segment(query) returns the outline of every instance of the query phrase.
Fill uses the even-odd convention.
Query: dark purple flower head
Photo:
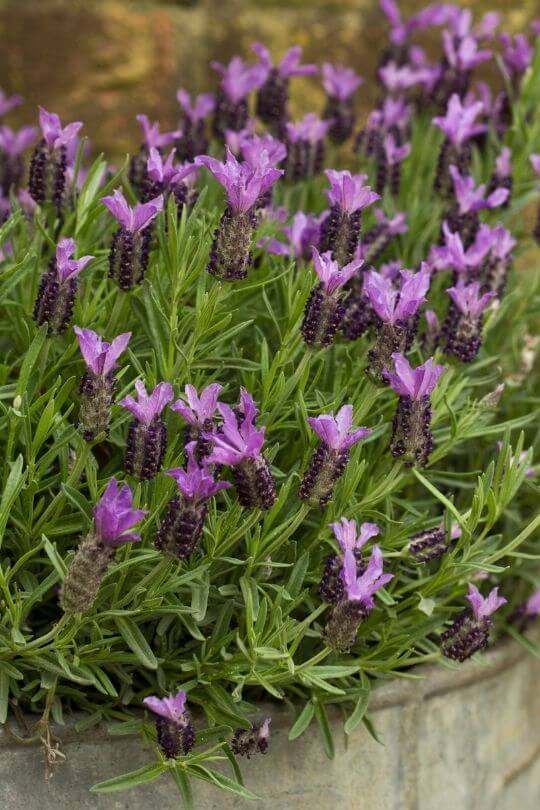
[[[74,331],[77,336],[82,356],[89,370],[96,375],[105,376],[115,368],[117,364],[116,362],[120,356],[126,349],[131,337],[131,333],[124,333],[115,338],[110,344],[105,341],[96,333],[89,329],[80,328],[75,326]]]
[[[540,154],[531,154],[529,159],[530,159],[531,164],[536,174],[540,177]]]
[[[383,140],[383,145],[386,161],[391,166],[395,165],[403,161],[409,156],[411,149],[410,143],[407,143],[399,145],[392,134],[386,134]]]
[[[103,544],[113,548],[127,542],[137,542],[141,541],[140,534],[128,532],[133,526],[142,520],[146,513],[142,510],[132,508],[132,492],[127,484],[120,489],[114,476],[110,481],[102,497],[93,510],[94,523],[95,531]]]
[[[144,114],[139,114],[135,117],[142,127],[143,132],[144,142],[147,148],[161,148],[170,144],[182,136],[181,130],[162,133],[160,131],[160,126],[158,122],[150,123],[148,116]]]
[[[160,416],[165,407],[173,399],[173,387],[168,383],[162,382],[156,386],[152,393],[148,396],[144,383],[138,379],[135,383],[138,401],[131,396],[127,396],[119,402],[120,406],[130,411],[138,421],[146,425],[150,425],[155,418]]]
[[[308,417],[308,423],[325,445],[334,450],[338,451],[348,449],[361,440],[370,435],[371,430],[363,427],[352,429],[353,411],[353,405],[344,405],[335,416],[331,413],[327,414],[322,414],[317,417]]]
[[[480,283],[476,281],[466,284],[461,278],[457,285],[447,289],[447,292],[458,309],[462,314],[476,318],[485,310],[491,300],[496,296],[496,292],[490,292],[480,295]]]
[[[89,255],[84,256],[77,260],[72,259],[76,247],[75,240],[64,238],[58,242],[56,250],[56,270],[60,281],[63,282],[76,277],[94,257]]]
[[[151,696],[144,699],[143,702],[150,710],[159,716],[176,723],[181,722],[186,710],[186,692],[180,690],[176,695],[161,699]]]
[[[362,174],[353,175],[349,170],[341,171],[337,171],[329,168],[325,173],[330,183],[330,188],[325,191],[327,197],[331,205],[339,206],[342,210],[350,214],[363,209],[367,207],[380,198],[378,194],[372,191],[371,187],[364,185],[368,175]]]
[[[424,262],[418,273],[407,270],[401,270],[401,289],[397,289],[389,278],[371,269],[364,274],[363,290],[376,314],[383,322],[393,324],[406,321],[413,316],[421,305],[426,299],[426,294],[430,286],[431,272],[429,265]]]
[[[301,65],[300,62],[303,49],[299,46],[294,46],[287,51],[277,67],[278,74],[283,78],[289,78],[295,76],[309,75],[316,74],[318,70],[317,66],[312,64]],[[252,46],[252,50],[256,53],[259,58],[259,63],[264,75],[265,81],[274,67],[268,48],[261,43],[256,42]]]
[[[181,400],[177,400],[171,407],[172,410],[180,414],[187,423],[195,427],[203,427],[208,421],[213,419],[218,406],[218,397],[224,387],[217,383],[213,383],[202,389],[199,396],[194,386],[189,384],[185,385],[185,394],[187,401],[187,405]]]
[[[314,246],[312,249],[314,267],[320,282],[325,291],[329,294],[331,294],[340,289],[348,282],[362,265],[364,261],[357,259],[340,268],[336,260],[332,260],[332,251],[327,251],[321,255]]]
[[[240,426],[235,412],[231,407],[222,403],[218,404],[218,410],[223,420],[223,424],[220,433],[204,432],[203,437],[213,443],[213,449],[208,458],[208,463],[216,463],[234,466],[249,458],[259,458],[264,441],[265,429],[255,427],[253,423],[256,412],[255,405],[247,407],[248,403],[247,397],[243,396],[244,416]]]
[[[231,487],[230,483],[222,481],[215,481],[212,471],[206,463],[199,464],[195,457],[196,441],[192,441],[186,445],[185,449],[187,457],[187,469],[179,468],[174,468],[167,471],[167,475],[174,478],[180,491],[187,499],[194,500],[207,500],[213,497],[218,491]]]
[[[277,255],[293,256],[298,259],[310,259],[312,255],[312,248],[318,246],[320,240],[321,222],[325,215],[318,217],[307,215],[299,210],[294,216],[291,225],[283,227],[283,232],[289,243],[284,243],[275,238],[261,239],[258,245],[265,247],[268,252]]]
[[[283,173],[283,171],[264,164],[265,160],[261,156],[261,168],[255,169],[246,162],[239,162],[226,146],[226,161],[223,163],[209,156],[201,156],[196,158],[195,163],[206,167],[225,190],[227,195],[229,205],[234,212],[246,212],[253,208],[259,198],[267,192]]]
[[[359,534],[358,531],[356,521],[342,517],[340,522],[329,524],[344,554],[348,551],[352,552],[363,547],[370,539],[380,533],[380,529],[376,524],[365,522],[361,524]]]
[[[215,98],[213,94],[204,94],[194,97],[193,102],[190,95],[186,90],[181,88],[177,91],[176,96],[178,102],[182,108],[185,116],[192,124],[196,124],[204,120],[215,107]]]
[[[361,602],[367,609],[372,609],[374,605],[373,595],[381,588],[393,579],[393,574],[383,574],[383,557],[379,546],[374,546],[367,568],[361,576],[357,577],[357,561],[353,551],[347,551],[344,556],[343,567],[343,578],[348,601]]]
[[[475,123],[476,119],[483,111],[483,105],[480,101],[469,105],[464,105],[457,94],[453,94],[449,100],[446,115],[434,117],[432,121],[437,127],[441,129],[451,143],[456,147],[460,147],[469,139],[485,132],[487,128],[486,125]]]
[[[511,160],[512,154],[510,148],[506,146],[504,146],[495,161],[495,171],[498,178],[505,178],[510,177],[512,173]]]
[[[333,121],[320,119],[315,113],[307,113],[301,121],[295,123],[289,122],[286,125],[287,136],[290,142],[294,143],[300,141],[305,141],[314,144],[324,139]]]
[[[67,146],[76,136],[83,125],[82,122],[73,122],[62,128],[59,116],[55,113],[50,113],[40,106],[39,109],[39,122],[43,137],[47,145],[50,149],[55,149],[63,146]]]
[[[16,157],[26,150],[34,141],[38,131],[36,127],[28,126],[24,126],[20,129],[15,131],[8,126],[0,126],[0,150],[6,153],[12,157]]]
[[[532,60],[534,50],[524,35],[518,34],[512,36],[506,33],[500,34],[500,40],[503,46],[502,58],[507,69],[510,74],[520,76],[525,72]]]
[[[116,189],[111,196],[103,197],[101,200],[113,215],[122,227],[133,233],[142,231],[148,226],[163,209],[163,196],[161,195],[144,204],[138,203],[133,207],[128,204],[122,192]]]
[[[23,102],[23,98],[18,95],[9,96],[5,94],[3,90],[0,87],[0,117],[5,115],[17,106],[18,106]]]
[[[399,353],[392,353],[395,369],[395,374],[386,369],[384,376],[393,390],[401,396],[417,400],[430,395],[437,384],[440,377],[445,372],[445,366],[433,364],[433,358],[429,358],[425,363],[413,369],[405,356]]]
[[[251,91],[259,88],[265,80],[266,76],[266,71],[261,64],[250,65],[245,62],[239,57],[235,55],[226,66],[216,61],[211,62],[211,67],[222,76],[221,87],[223,92],[232,103],[237,104],[245,98]]]
[[[492,51],[488,50],[479,50],[477,41],[475,37],[468,35],[464,37],[457,42],[453,34],[449,31],[445,30],[442,35],[445,54],[448,63],[452,68],[464,73],[471,70],[480,64],[492,57]]]
[[[243,138],[240,143],[240,148],[244,161],[256,170],[267,166],[271,167],[275,167],[287,157],[287,149],[284,143],[268,133],[262,136],[255,135]]]
[[[474,616],[478,619],[490,617],[498,608],[507,603],[507,599],[498,596],[498,587],[493,588],[485,599],[474,584],[469,584],[469,590],[466,596],[471,605]]]
[[[374,209],[374,214],[378,224],[384,226],[389,235],[393,236],[402,234],[408,232],[408,227],[406,223],[407,215],[405,212],[399,212],[391,218],[387,217],[382,208]]]
[[[459,213],[464,214],[484,209],[491,209],[502,205],[507,199],[510,191],[506,188],[497,188],[491,193],[486,196],[486,185],[482,184],[478,186],[475,185],[475,179],[471,176],[462,176],[456,166],[450,165],[449,171],[452,178],[456,200],[458,204]]]
[[[174,164],[175,151],[174,147],[164,161],[158,149],[152,147],[149,151],[149,156],[147,162],[147,172],[150,179],[167,187],[182,182],[191,175],[198,171],[198,166],[194,163]]]
[[[324,63],[322,67],[323,86],[328,95],[344,101],[351,97],[358,88],[363,82],[363,78],[356,73],[353,69],[340,65],[335,65],[328,63]]]

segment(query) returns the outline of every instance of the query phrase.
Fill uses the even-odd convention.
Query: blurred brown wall
[[[166,0],[162,2],[119,0],[0,0],[0,85],[7,91],[23,94],[27,105],[12,114],[10,121],[27,122],[34,118],[37,103],[59,113],[63,121],[82,119],[95,148],[119,154],[139,143],[139,130],[133,116],[142,111],[172,127],[179,115],[174,92],[179,85],[198,91],[216,88],[216,74],[208,68],[210,59],[228,60],[234,52],[248,56],[251,41],[261,39],[279,56],[291,43],[304,45],[306,61],[335,61],[353,65],[365,78],[371,77],[388,28],[375,0]],[[458,4],[471,7],[477,16],[491,8],[502,12],[509,27],[517,31],[540,12],[537,0],[523,0],[511,6],[507,0],[458,0]],[[299,112],[322,107],[322,94],[317,79],[303,79],[296,82],[294,102]],[[374,100],[375,88],[366,82],[358,94],[359,104],[367,108]],[[416,11],[427,3],[415,0],[400,0],[405,15]],[[432,39],[440,37],[436,30],[430,35]]]

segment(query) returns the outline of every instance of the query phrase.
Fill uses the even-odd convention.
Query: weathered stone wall
[[[481,656],[480,663],[470,662],[447,670],[435,667],[422,670],[423,680],[391,682],[374,691],[370,716],[383,744],[376,743],[360,725],[346,741],[336,712],[330,714],[337,755],[332,762],[325,757],[315,724],[293,744],[286,741],[290,722],[285,707],[268,707],[273,715],[270,753],[242,763],[246,785],[263,799],[255,805],[202,783],[194,784],[194,807],[201,810],[329,810],[538,810],[540,795],[540,661],[511,642]],[[179,795],[166,774],[155,782],[128,792],[97,796],[87,792],[92,784],[148,764],[154,754],[144,748],[138,737],[109,737],[103,727],[78,736],[70,726],[53,729],[53,740],[59,738],[66,761],[55,768],[47,783],[43,748],[17,745],[6,731],[0,730],[0,807],[4,810],[145,810],[151,806],[164,810],[180,810]]]
[[[81,119],[96,148],[113,151],[118,155],[138,143],[138,128],[133,116],[142,111],[172,126],[178,114],[174,91],[180,84],[197,91],[215,87],[216,77],[207,64],[213,58],[227,61],[234,52],[248,55],[251,41],[263,39],[278,56],[290,43],[303,44],[308,61],[334,61],[352,64],[363,76],[371,76],[387,30],[376,0],[163,0],[159,2],[128,0],[0,0],[0,87],[24,95],[28,106],[14,113],[14,120],[28,121],[39,102],[68,120]],[[492,8],[503,11],[512,29],[522,28],[538,11],[537,0],[526,0],[510,5],[507,0],[456,0],[473,8],[476,14]],[[320,107],[323,99],[318,82],[308,78],[296,83],[295,103],[299,112]],[[374,102],[375,87],[366,86],[359,93],[359,104],[366,108]],[[405,13],[410,13],[425,5],[423,0],[400,0]]]

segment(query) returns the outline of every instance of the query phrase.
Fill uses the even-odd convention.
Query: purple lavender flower
[[[186,707],[186,691],[179,691],[176,695],[161,699],[151,696],[144,699],[143,704],[157,715],[156,724],[158,746],[166,758],[171,759],[187,755],[193,749],[195,741],[195,732],[190,714]]]
[[[357,576],[361,576],[365,571],[366,567],[362,558],[362,548],[371,538],[379,534],[380,530],[376,524],[363,522],[358,533],[356,521],[342,517],[340,522],[329,524],[340,547],[340,553],[334,553],[328,556],[326,560],[324,570],[319,587],[319,592],[323,600],[331,604],[336,604],[345,598],[345,585],[343,575],[343,560],[345,553],[349,552],[353,554],[356,560],[356,568]]]
[[[307,113],[299,123],[286,122],[286,132],[287,158],[285,175],[288,180],[297,181],[319,174],[323,167],[325,154],[325,144],[324,140],[333,122],[321,119],[314,113]]]
[[[482,184],[476,187],[474,178],[470,176],[462,176],[456,166],[451,165],[449,169],[454,185],[454,190],[458,207],[459,214],[462,215],[472,211],[476,211],[488,208],[494,208],[503,204],[506,200],[508,196],[508,191],[501,188],[497,189],[486,197],[486,186]]]
[[[39,106],[39,121],[42,132],[42,138],[35,148],[30,162],[29,183],[29,193],[37,204],[52,203],[57,209],[61,208],[64,202],[64,194],[66,187],[67,148],[71,141],[76,138],[78,132],[82,126],[81,122],[70,123],[64,129],[57,114],[48,112],[43,108]]]
[[[260,168],[263,164],[276,168],[286,157],[287,153],[287,149],[284,143],[269,134],[262,135],[264,136],[251,135],[243,139],[240,146],[243,159],[254,169]]]
[[[472,245],[466,251],[460,235],[452,232],[446,221],[442,224],[442,229],[445,245],[432,247],[428,262],[434,269],[453,269],[456,273],[473,274],[478,274],[482,263],[489,251],[492,243],[491,232],[487,233],[486,226],[481,226]]]
[[[292,256],[299,260],[309,261],[312,256],[312,248],[319,246],[321,230],[321,224],[325,216],[316,217],[299,211],[294,215],[291,226],[283,226],[283,232],[289,243],[284,243],[274,238],[263,239],[258,243],[260,247],[265,247],[267,252],[277,255]]]
[[[61,334],[65,332],[72,318],[74,303],[77,290],[77,277],[84,268],[94,257],[85,255],[78,260],[71,259],[76,249],[76,245],[73,239],[63,239],[58,242],[55,256],[51,259],[48,271],[42,275],[39,289],[34,308],[34,318],[38,326],[47,323],[49,336]]]
[[[250,729],[237,728],[234,733],[230,743],[231,749],[235,755],[245,756],[249,759],[256,753],[266,754],[269,745],[268,742],[270,734],[270,728],[271,718],[267,717],[261,721],[252,725]]]
[[[344,554],[343,565],[344,599],[334,606],[324,631],[324,639],[331,647],[340,652],[348,652],[354,643],[360,623],[366,619],[375,606],[374,596],[377,591],[393,579],[393,574],[383,573],[383,557],[380,548],[374,545],[368,564],[359,575],[357,560],[353,550],[347,549]]]
[[[192,440],[185,448],[187,459],[187,469],[175,468],[167,471],[167,475],[175,479],[180,494],[171,500],[158,529],[155,541],[156,548],[169,556],[179,559],[187,559],[193,554],[199,542],[208,512],[207,502],[219,491],[231,487],[229,483],[215,480],[211,469],[205,461],[200,466],[196,458],[197,442]]]
[[[264,80],[258,89],[256,111],[259,118],[279,137],[285,137],[285,125],[289,117],[288,108],[289,79],[295,76],[312,75],[318,72],[318,68],[311,64],[301,65],[300,61],[302,56],[302,48],[298,46],[292,47],[286,52],[279,65],[273,65],[269,50],[262,43],[254,43],[252,48],[259,58],[259,64]]]
[[[364,80],[353,69],[339,65],[333,65],[325,62],[322,67],[323,86],[327,95],[327,101],[322,118],[332,121],[328,136],[336,143],[340,144],[345,142],[352,134],[356,119],[352,97]]]
[[[391,361],[392,354],[396,352],[404,352],[409,349],[416,333],[418,324],[418,311],[421,305],[426,299],[426,294],[430,286],[431,272],[429,265],[424,262],[417,273],[405,269],[399,272],[401,283],[398,289],[391,279],[373,270],[364,273],[363,291],[377,319],[377,335],[375,343],[368,355],[368,373],[374,382],[380,383],[384,382],[384,372]]]
[[[18,95],[8,96],[0,87],[0,118],[5,115],[13,109],[18,106],[23,102],[23,98]]]
[[[12,189],[16,190],[20,187],[24,171],[24,166],[22,154],[34,141],[37,133],[37,128],[26,126],[14,132],[9,126],[2,125],[0,129],[0,194],[7,197]]]
[[[379,199],[379,195],[372,191],[371,187],[364,185],[368,177],[364,174],[353,175],[348,171],[338,171],[330,169],[325,171],[331,187],[325,191],[330,204],[330,211],[323,224],[321,234],[321,243],[323,251],[332,251],[334,257],[339,264],[347,264],[353,260],[357,249],[360,235],[361,211]]]
[[[214,419],[218,404],[218,398],[223,388],[219,383],[213,383],[202,389],[199,396],[194,386],[189,384],[185,385],[185,396],[187,400],[187,404],[182,400],[178,400],[171,406],[172,410],[180,414],[187,424],[186,437],[186,444],[196,441],[196,455],[200,460],[211,453],[212,444],[202,437],[203,432],[212,432],[214,428]]]
[[[151,147],[147,164],[147,180],[142,197],[144,203],[150,202],[162,194],[165,206],[168,199],[172,194],[176,202],[179,219],[185,206],[191,210],[196,201],[198,194],[195,188],[196,178],[198,171],[198,166],[194,163],[174,164],[175,149],[171,150],[165,161],[157,149]]]
[[[343,297],[339,292],[363,264],[362,260],[355,260],[340,268],[337,261],[333,260],[331,250],[320,255],[316,248],[312,248],[314,267],[320,282],[311,292],[306,304],[301,330],[304,339],[307,344],[319,347],[325,347],[331,344],[345,312]]]
[[[395,368],[395,373],[386,370],[385,378],[391,387],[399,396],[398,408],[394,417],[391,450],[393,455],[404,459],[408,465],[415,463],[422,467],[426,464],[433,445],[433,439],[431,431],[431,407],[430,396],[445,370],[445,366],[433,364],[433,359],[429,358],[425,363],[413,369],[404,355],[395,352],[392,356]]]
[[[77,336],[81,352],[88,370],[82,377],[79,390],[80,401],[79,427],[85,439],[89,441],[102,433],[108,433],[111,406],[116,385],[115,370],[118,358],[125,351],[131,337],[131,333],[124,333],[115,338],[110,344],[104,341],[98,334],[91,330],[74,327],[74,331]]]
[[[109,254],[109,277],[115,280],[121,290],[127,291],[141,283],[147,270],[152,233],[149,226],[163,208],[163,196],[161,195],[145,203],[140,203],[130,207],[121,191],[115,190],[112,196],[103,197],[102,201],[118,222],[120,226],[113,236]]]
[[[214,134],[219,138],[223,138],[225,129],[240,130],[245,127],[248,116],[248,110],[246,98],[251,91],[259,88],[264,82],[266,75],[264,68],[260,64],[250,65],[235,55],[226,66],[216,61],[211,63],[211,67],[221,75],[221,83],[216,99],[213,127]]]
[[[176,92],[176,98],[183,111],[183,119],[181,129],[182,135],[176,142],[176,146],[178,158],[183,161],[191,161],[197,156],[207,152],[209,144],[206,128],[206,120],[208,116],[215,108],[215,96],[211,94],[204,94],[196,96],[193,100],[188,92],[181,88]]]
[[[528,68],[532,60],[534,49],[523,34],[517,34],[513,36],[503,32],[500,36],[500,40],[503,47],[502,54],[502,59],[515,87],[518,81]]]
[[[477,355],[481,345],[481,337],[483,321],[483,312],[495,296],[495,292],[491,291],[480,295],[480,284],[477,280],[468,284],[461,278],[456,286],[446,289],[454,305],[446,319],[443,329],[446,339],[445,351],[454,355],[464,362],[471,362]]]
[[[212,443],[213,449],[207,459],[208,464],[216,463],[233,467],[233,476],[241,505],[247,508],[254,507],[267,510],[273,505],[276,496],[274,479],[268,461],[261,452],[264,443],[265,429],[255,427],[254,422],[258,410],[252,398],[244,388],[241,392],[242,413],[237,413],[229,406],[222,403],[218,403],[218,410],[223,420],[220,430],[215,432],[203,432],[203,437]]]
[[[131,157],[128,175],[131,186],[139,195],[143,194],[148,180],[147,171],[147,162],[151,149],[162,150],[164,147],[173,143],[182,136],[182,132],[178,130],[162,133],[158,122],[151,123],[146,115],[140,114],[135,117],[143,129],[143,141],[138,152]]]
[[[402,142],[410,136],[410,119],[412,111],[412,106],[406,103],[402,96],[388,96],[383,100],[381,108],[373,111],[370,115],[366,126],[356,136],[354,147],[354,152],[363,153],[367,157],[379,155],[383,147],[383,140],[386,134],[392,134],[398,142]]]
[[[516,243],[511,234],[501,223],[492,229],[486,225],[482,225],[479,230],[478,239],[489,246],[488,260],[481,265],[482,292],[494,292],[497,297],[501,298],[506,287],[507,279],[513,260],[512,251]]]
[[[352,428],[353,410],[352,405],[344,405],[335,416],[331,413],[308,419],[308,423],[320,439],[320,443],[312,457],[300,486],[299,497],[310,505],[324,507],[331,498],[337,481],[344,473],[349,459],[350,449],[353,445],[370,435],[371,430],[363,427],[359,428]]]
[[[398,196],[401,182],[401,163],[409,156],[411,149],[411,145],[407,143],[399,143],[392,133],[388,133],[384,137],[377,153],[377,166],[376,189],[381,196],[388,184],[390,192],[393,196]]]
[[[80,542],[74,558],[69,566],[60,594],[60,600],[63,610],[68,613],[82,613],[90,609],[95,602],[101,583],[114,556],[115,548],[125,543],[141,541],[140,535],[129,530],[145,516],[145,511],[132,508],[132,493],[126,484],[120,489],[114,476],[110,481],[101,499],[94,508],[92,529]]]
[[[491,615],[508,600],[498,596],[498,588],[492,589],[487,598],[482,597],[475,585],[469,583],[469,590],[466,596],[472,608],[471,612],[465,611],[460,614],[450,628],[441,634],[441,653],[446,657],[460,662],[464,661],[483,648],[487,646],[489,639],[489,631],[492,624]]]
[[[167,448],[167,427],[161,416],[163,410],[173,397],[173,389],[169,383],[159,383],[152,393],[148,396],[144,383],[138,379],[135,383],[138,400],[128,396],[121,400],[118,404],[132,413],[135,418],[129,425],[125,462],[126,472],[143,480],[152,479],[159,471]]]
[[[446,216],[448,226],[451,230],[459,233],[465,247],[469,247],[473,242],[480,226],[478,211],[485,209],[492,209],[505,203],[509,195],[508,188],[494,188],[488,195],[485,183],[477,186],[473,177],[462,175],[456,166],[450,164],[449,171],[453,183],[455,199],[455,204]]]
[[[476,119],[483,113],[483,105],[481,101],[467,105],[463,104],[458,95],[454,93],[449,100],[445,115],[432,118],[433,123],[444,133],[445,137],[439,156],[435,185],[437,190],[443,193],[448,193],[451,187],[450,165],[456,165],[464,175],[470,166],[470,147],[468,141],[478,135],[484,133],[487,129],[486,125],[476,123]]]
[[[196,164],[205,166],[225,190],[227,195],[227,207],[215,232],[211,255],[207,269],[209,273],[224,280],[230,281],[245,278],[252,263],[251,247],[256,218],[256,208],[259,201],[283,173],[283,171],[270,166],[264,156],[266,152],[261,155],[261,163],[259,168],[254,168],[245,162],[240,163],[226,147],[226,161],[223,163],[209,156],[202,156],[196,159]]]

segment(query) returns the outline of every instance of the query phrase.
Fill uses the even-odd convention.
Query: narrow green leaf
[[[126,790],[151,782],[161,775],[164,771],[168,770],[168,766],[162,762],[157,764],[149,764],[135,771],[129,772],[102,782],[98,783],[90,788],[91,792],[100,794]]]
[[[157,669],[158,663],[142,632],[135,622],[126,617],[115,616],[115,622],[120,633],[141,664],[148,669]]]

